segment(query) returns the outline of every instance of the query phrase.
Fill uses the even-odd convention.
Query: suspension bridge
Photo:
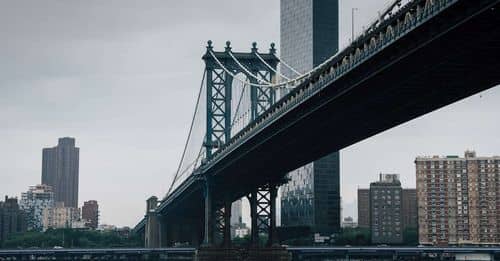
[[[301,73],[279,58],[273,44],[262,53],[254,43],[250,52],[235,52],[228,41],[224,50],[216,51],[212,41],[208,42],[203,59],[205,67],[188,136],[181,159],[167,194],[160,200],[154,197],[149,198],[146,215],[134,229],[145,234],[146,247],[168,247],[180,242],[195,246],[231,248],[230,227],[231,202],[246,196],[250,203],[252,233],[251,237],[254,247],[258,247],[258,236],[262,233],[268,235],[267,247],[276,245],[276,201],[277,187],[286,182],[286,173],[320,157],[464,98],[500,84],[500,25],[499,0],[396,0],[379,17],[347,47],[310,71]]]

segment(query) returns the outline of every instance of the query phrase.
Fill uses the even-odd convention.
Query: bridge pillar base
[[[195,261],[235,261],[239,260],[254,261],[292,261],[292,254],[285,249],[287,248],[277,247],[269,247],[267,248],[253,248],[247,249],[225,248],[201,248],[197,250]]]

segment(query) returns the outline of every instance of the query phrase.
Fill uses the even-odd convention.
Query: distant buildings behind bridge
[[[289,182],[281,187],[281,223],[283,230],[287,228],[307,226],[319,241],[327,241],[340,231],[341,210],[340,203],[340,161],[338,152],[333,152],[328,155],[288,173]],[[281,0],[280,5],[281,16],[280,23],[280,50],[281,58],[287,62],[294,69],[304,73],[310,70],[338,52],[339,41],[338,37],[339,31],[339,22],[338,1],[293,1]],[[288,77],[292,78],[296,76],[288,67],[282,66],[282,72]]]
[[[26,219],[26,214],[20,209],[17,198],[10,198],[7,196],[5,196],[5,200],[0,202],[0,247],[4,241],[12,234],[25,232],[27,228]]]
[[[500,156],[486,157],[477,156],[475,151],[465,151],[464,157],[454,156],[447,156],[417,157],[415,161],[418,204],[419,240],[421,244],[444,245],[457,245],[470,244],[479,245],[500,244]]]
[[[401,244],[405,242],[404,237],[404,231],[411,229],[417,230],[417,202],[415,189],[402,188],[402,185],[400,181],[399,174],[379,174],[379,180],[371,183],[369,188],[358,188],[358,226],[361,228],[369,229],[371,237],[372,244]]]
[[[0,203],[0,241],[6,240],[7,236],[15,232],[32,231],[44,231],[50,228],[98,229],[99,225],[99,211],[98,202],[94,200],[85,201],[81,209],[78,205],[79,177],[79,148],[75,146],[75,138],[66,137],[58,139],[58,146],[42,149],[42,167],[41,184],[30,186],[27,191],[21,193],[20,199],[6,197],[5,201]]]
[[[63,138],[59,138],[57,146],[43,149],[42,158],[42,184],[51,186],[53,190],[55,202],[63,202],[66,207],[78,208],[79,176],[79,148],[75,146],[75,138],[65,137]]]
[[[372,244],[403,244],[404,231],[408,229],[415,229],[418,233],[418,242],[423,245],[447,246],[452,245],[500,245],[500,156],[484,157],[477,156],[475,151],[465,151],[464,156],[421,156],[415,158],[416,180],[416,189],[402,189],[398,175],[381,174],[379,181],[370,183],[370,188],[361,188],[357,190],[358,199],[358,227],[370,230]]]

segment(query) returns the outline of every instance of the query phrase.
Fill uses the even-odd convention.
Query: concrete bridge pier
[[[204,186],[204,217],[203,242],[202,247],[212,247],[214,244],[214,231],[215,225],[214,218],[215,220],[213,201],[213,191],[212,185],[209,179],[206,179]]]
[[[146,200],[147,206],[145,220],[146,218],[145,231],[145,239],[144,243],[145,247],[150,248],[154,248],[159,247],[159,243],[158,218],[159,218],[155,210],[158,204],[158,199],[154,195]]]
[[[226,198],[224,201],[224,213],[223,220],[224,218],[223,235],[223,244],[224,248],[230,248],[231,246],[231,224],[230,226],[231,218],[232,202],[231,200]]]
[[[251,226],[251,232],[250,236],[251,242],[252,247],[256,247],[258,246],[259,238],[258,223],[257,202],[257,192],[256,190],[251,192],[248,196],[248,198],[250,206]]]
[[[269,207],[270,208],[269,223],[268,239],[267,246],[270,247],[274,246],[277,244],[276,231],[276,202],[278,185],[272,184],[269,189],[270,198]]]

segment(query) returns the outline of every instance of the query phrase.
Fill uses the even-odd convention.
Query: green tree
[[[352,246],[370,245],[371,243],[371,235],[369,229],[363,228],[343,228],[341,232],[337,238],[336,239],[334,244],[337,245],[354,245]]]
[[[45,248],[52,248],[56,246],[61,246],[67,248],[84,248],[121,247],[140,247],[143,243],[142,239],[137,235],[125,236],[120,235],[118,232],[114,231],[105,232],[85,230],[63,229],[49,229],[44,232],[28,232],[21,234],[17,234],[13,235],[4,242],[2,248],[28,248],[32,247]]]

